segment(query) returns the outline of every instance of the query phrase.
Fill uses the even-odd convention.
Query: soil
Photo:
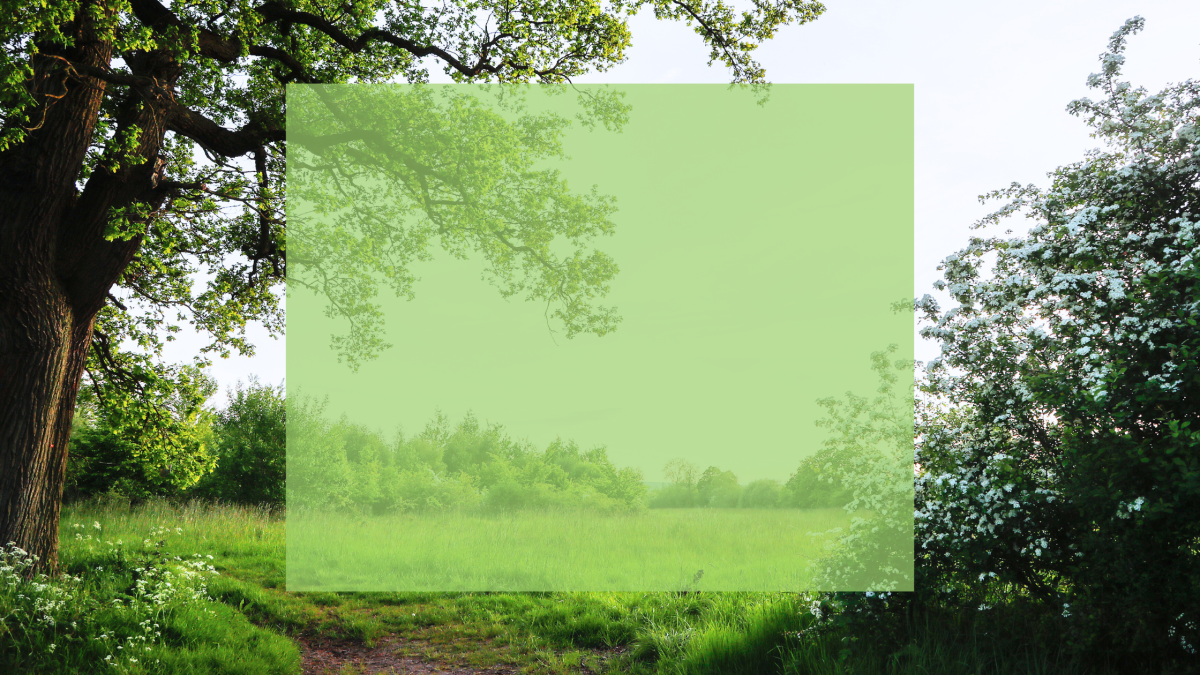
[[[403,655],[403,648],[410,644],[394,636],[379,639],[374,647],[369,647],[358,641],[321,638],[299,638],[302,654],[302,667],[304,675],[340,675],[347,666],[353,667],[356,675],[517,675],[518,670],[503,666],[494,666],[482,668],[426,661],[416,657]]]

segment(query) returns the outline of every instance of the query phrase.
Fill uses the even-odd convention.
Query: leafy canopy
[[[607,254],[589,247],[595,237],[613,234],[614,200],[597,192],[574,193],[555,169],[537,167],[542,160],[565,158],[561,134],[574,121],[560,114],[526,110],[527,90],[505,86],[487,91],[454,87],[340,86],[291,87],[289,180],[290,256],[289,290],[307,289],[330,300],[328,315],[347,318],[349,334],[333,337],[331,347],[354,368],[383,349],[384,316],[373,299],[382,285],[401,296],[414,297],[413,261],[431,259],[430,242],[437,240],[450,255],[464,260],[474,251],[486,261],[484,276],[506,298],[522,293],[527,300],[545,302],[547,322],[560,321],[569,339],[583,332],[604,336],[620,322],[614,308],[594,305],[606,293],[618,267]],[[628,115],[617,91],[581,92],[579,120],[619,129]],[[551,96],[564,93],[560,87],[543,88]]]
[[[166,5],[156,0],[0,0],[0,154],[18,150],[55,118],[54,106],[77,106],[83,100],[67,91],[88,91],[100,98],[98,111],[82,104],[80,126],[91,134],[77,168],[70,167],[81,208],[100,208],[105,240],[130,243],[131,260],[121,268],[97,318],[85,378],[105,415],[124,416],[117,426],[170,428],[173,412],[164,402],[168,390],[188,399],[202,391],[195,378],[162,362],[163,349],[188,322],[209,339],[192,365],[203,368],[213,356],[254,353],[244,334],[248,322],[261,321],[273,335],[282,333],[283,315],[278,289],[288,271],[284,212],[287,84],[426,82],[431,68],[441,68],[457,81],[564,84],[587,71],[602,72],[625,60],[630,43],[629,19],[640,10],[691,25],[737,83],[763,83],[764,71],[752,52],[783,25],[812,21],[825,9],[820,3],[797,0],[752,0],[739,9],[721,0],[640,0],[500,3],[467,0],[433,6],[377,0],[326,1],[322,0],[179,0]],[[506,254],[495,231],[461,213],[456,226],[408,240],[413,258],[435,242],[449,250],[482,249],[502,271],[522,269],[543,241],[563,232],[552,227],[521,232]],[[568,332],[607,330],[611,316],[589,308],[613,268],[597,258],[561,293],[553,276],[530,283],[531,295],[559,303]],[[341,346],[366,358],[382,347],[377,334],[352,329]],[[349,303],[333,284],[327,287],[332,314],[353,321],[362,304]],[[159,455],[183,454],[189,444],[168,433],[158,435]],[[403,259],[375,270],[404,285]],[[413,175],[399,171],[391,177],[412,190]],[[501,288],[508,292],[523,287],[519,277]],[[602,211],[596,211],[589,227],[602,227]]]

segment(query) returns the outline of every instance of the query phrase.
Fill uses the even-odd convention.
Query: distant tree
[[[709,466],[701,475],[696,484],[700,505],[719,507],[728,507],[737,506],[741,495],[741,487],[735,474],[730,471],[724,471],[715,466]]]
[[[650,493],[648,503],[651,508],[688,508],[700,505],[700,499],[696,484],[699,477],[699,470],[696,465],[682,458],[674,458],[666,463],[663,470],[664,476],[667,481],[666,485]]]
[[[289,510],[323,509],[330,510],[344,509],[352,504],[355,479],[353,468],[347,459],[341,430],[324,416],[325,402],[294,394],[288,405],[286,487],[286,501]]]
[[[334,424],[320,417],[321,406],[302,396],[293,404],[300,413],[293,420],[290,439],[292,464],[288,467],[288,504],[303,508],[355,511],[366,514],[397,512],[435,512],[485,508],[503,511],[546,508],[598,511],[608,513],[638,511],[646,507],[646,489],[640,470],[614,466],[603,447],[582,451],[574,441],[556,439],[541,452],[527,442],[513,442],[498,424],[481,425],[470,412],[454,428],[440,411],[418,436],[388,443],[381,434],[344,419]]]
[[[743,489],[739,506],[747,508],[771,508],[781,506],[782,486],[778,481],[770,479],[762,479],[751,482]]]
[[[461,472],[470,473],[479,473],[483,466],[496,460],[501,452],[501,429],[497,426],[487,429],[482,429],[473,414],[469,412],[454,433],[445,443],[442,459],[446,467],[446,471],[452,474]]]
[[[695,487],[699,476],[699,470],[696,465],[682,458],[676,458],[667,462],[663,470],[665,478],[669,484],[678,485],[686,487]]]

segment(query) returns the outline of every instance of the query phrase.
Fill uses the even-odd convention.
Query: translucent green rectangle
[[[913,88],[908,85],[774,85],[764,103],[759,92],[708,85],[559,86],[290,86],[288,94],[288,586],[290,590],[906,590],[912,588],[912,380],[913,316],[891,308],[913,288]],[[882,396],[879,373],[899,377]],[[858,395],[831,409],[817,400]],[[888,526],[853,525],[853,517]]]

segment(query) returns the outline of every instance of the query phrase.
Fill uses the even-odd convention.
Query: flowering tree
[[[942,356],[930,364],[925,389],[930,398],[919,416],[917,499],[918,587],[943,596],[980,602],[986,589],[1011,588],[1053,608],[1070,626],[1082,649],[1116,648],[1131,654],[1189,658],[1198,646],[1200,507],[1200,342],[1196,329],[1200,306],[1200,268],[1196,262],[1200,198],[1200,83],[1189,80],[1154,95],[1119,80],[1126,39],[1144,26],[1137,16],[1115,33],[1088,84],[1105,96],[1071,102],[1067,111],[1085,119],[1107,146],[1051,173],[1049,188],[1016,185],[984,196],[1008,202],[976,225],[980,229],[1022,212],[1036,223],[1024,237],[981,236],[943,262],[944,282],[957,306],[943,312],[929,295],[916,303],[928,323],[921,334],[941,342]]]

